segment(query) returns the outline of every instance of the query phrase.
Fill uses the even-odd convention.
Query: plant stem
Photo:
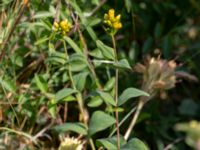
[[[124,117],[123,118],[119,123],[119,128],[127,119],[128,118],[129,118],[136,109],[136,107],[133,107],[135,108],[131,108],[133,109]],[[110,134],[109,137],[112,137],[113,135],[117,130],[116,128],[114,129],[113,130]]]
[[[83,102],[82,96],[80,92],[78,91],[75,95],[77,100],[80,112],[83,118],[83,121],[86,127],[87,128],[88,128],[87,119],[85,119],[84,107]],[[70,63],[68,66],[68,72],[71,84],[72,84],[73,89],[77,90],[77,89],[74,82],[71,70]],[[65,41],[63,40],[64,47],[66,56],[66,59],[69,60],[69,58],[66,45]],[[89,141],[90,145],[92,149],[92,150],[96,150],[94,144],[93,140],[90,138]]]
[[[79,27],[78,26],[78,31],[80,39],[81,42],[84,48],[84,53],[86,57],[86,58],[88,61],[88,65],[89,69],[91,72],[94,78],[96,85],[99,89],[103,89],[102,88],[99,81],[95,71],[94,68],[94,67],[89,57],[88,58],[89,53],[88,50],[87,45],[83,36],[82,32],[81,32]]]
[[[129,137],[133,128],[135,125],[139,115],[144,105],[144,100],[142,99],[140,99],[138,105],[137,104],[137,109],[135,113],[129,126],[124,136],[124,139],[127,140],[128,140]]]
[[[116,109],[115,114],[116,118],[116,122],[117,136],[117,146],[118,150],[120,150],[120,137],[119,122],[119,117],[118,110]],[[116,107],[118,106],[118,70],[116,67],[115,74],[115,97]],[[112,39],[113,46],[115,59],[115,64],[118,60],[117,55],[116,44],[114,36],[115,35],[111,35]]]
[[[4,127],[0,127],[0,130],[4,130],[10,132],[20,135],[21,135],[29,139],[30,141],[32,138],[32,136],[24,132],[18,131],[10,128]],[[35,142],[34,140],[33,142]]]

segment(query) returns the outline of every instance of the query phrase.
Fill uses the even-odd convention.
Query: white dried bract
[[[58,150],[83,150],[83,146],[82,142],[77,139],[72,137],[73,138],[67,137],[66,137],[61,143]]]

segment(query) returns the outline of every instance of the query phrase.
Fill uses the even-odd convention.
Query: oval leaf
[[[107,114],[102,111],[97,111],[93,113],[89,124],[89,134],[92,135],[100,131],[102,131],[109,127],[115,123],[115,118],[114,118],[111,116]]]
[[[116,106],[116,103],[113,97],[108,93],[100,91],[97,91],[97,92],[103,100],[107,103],[111,104],[112,106]]]
[[[55,98],[56,98],[56,102],[57,101],[64,99],[66,97],[71,95],[72,94],[78,92],[76,90],[69,88],[65,88],[57,92]]]
[[[64,133],[63,132],[71,131],[75,132],[79,134],[86,135],[87,134],[87,130],[85,126],[83,125],[85,124],[79,123],[65,123],[61,125],[58,125],[52,128],[54,129],[58,132]]]
[[[47,83],[42,76],[38,76],[37,73],[34,78],[37,86],[40,90],[42,93],[46,93],[48,89],[48,84]]]
[[[96,107],[100,106],[103,102],[104,101],[100,98],[102,97],[96,96],[92,98],[91,99],[87,105],[90,107]]]
[[[136,138],[134,138],[130,140],[126,145],[122,146],[121,150],[149,150],[149,148],[140,140]]]
[[[82,53],[82,51],[74,41],[69,37],[65,36],[64,38],[67,43],[76,51],[74,52],[81,53]]]
[[[101,51],[104,57],[108,59],[115,60],[114,53],[114,52],[113,48],[109,47],[99,40],[96,41],[97,46]]]
[[[118,103],[118,106],[120,106],[126,102],[131,98],[142,96],[149,96],[149,94],[145,92],[135,88],[126,88],[128,89],[124,90],[122,94],[120,95]]]

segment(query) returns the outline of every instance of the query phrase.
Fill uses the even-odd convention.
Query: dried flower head
[[[83,149],[83,145],[82,142],[77,139],[72,137],[72,138],[67,137],[67,138],[64,139],[61,143],[58,150],[82,150]]]
[[[135,66],[135,70],[140,73],[143,73],[143,90],[147,92],[151,95],[153,95],[157,94],[158,91],[164,92],[164,91],[172,88],[175,86],[176,80],[175,74],[176,64],[173,60],[169,61],[158,58],[150,58],[147,63],[146,65],[138,64]]]
[[[120,14],[116,16],[115,15],[115,11],[114,9],[110,9],[107,14],[104,15],[104,19],[105,29],[109,34],[115,34],[121,27],[122,29],[122,24],[120,20],[121,19],[121,15]]]

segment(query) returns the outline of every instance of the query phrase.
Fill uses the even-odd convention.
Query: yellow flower
[[[53,25],[53,30],[57,32],[58,31],[64,35],[65,35],[71,30],[72,26],[70,22],[66,19],[67,20],[60,21],[62,22],[57,22],[55,21]]]
[[[70,22],[68,20],[64,20],[60,22],[60,26],[61,30],[66,32],[67,34],[69,32],[72,26]]]
[[[104,19],[103,23],[104,21],[106,31],[107,31],[112,34],[115,34],[117,31],[118,30],[121,28],[122,28],[122,24],[120,20],[121,19],[121,15],[119,15],[115,16],[115,11],[114,9],[110,9],[107,14],[104,15]]]

